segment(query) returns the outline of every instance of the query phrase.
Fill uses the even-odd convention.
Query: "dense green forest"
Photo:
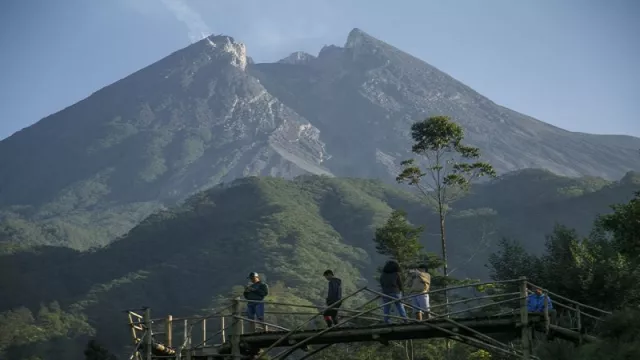
[[[375,228],[384,224],[394,208],[406,209],[410,222],[426,226],[420,241],[430,252],[437,251],[436,216],[411,194],[372,180],[340,179],[317,176],[304,176],[291,181],[274,178],[245,178],[195,195],[179,206],[152,215],[121,239],[100,250],[82,252],[60,247],[40,247],[4,255],[0,261],[0,291],[5,294],[0,301],[2,313],[0,347],[10,358],[71,359],[80,358],[87,339],[95,334],[106,347],[119,354],[130,339],[124,327],[123,309],[144,305],[152,307],[157,314],[171,313],[177,316],[202,312],[216,304],[216,296],[231,293],[249,271],[264,273],[273,290],[273,297],[307,304],[320,302],[326,285],[319,276],[325,268],[331,268],[341,275],[347,292],[374,279],[376,268],[385,258],[377,253],[373,239]],[[578,229],[573,237],[588,235],[598,213],[610,213],[608,204],[628,203],[634,191],[640,189],[638,176],[631,173],[620,182],[609,183],[596,179],[572,179],[559,177],[544,171],[527,170],[475,187],[471,194],[457,203],[448,223],[453,268],[460,268],[451,275],[458,278],[480,277],[488,254],[501,251],[506,245],[499,239],[510,238],[525,246],[521,251],[534,259],[544,255],[544,237],[553,231],[556,222]],[[553,290],[574,296],[573,292],[559,286]],[[479,250],[477,238],[485,241]],[[519,274],[534,270],[522,269]]]
[[[525,274],[533,283],[542,284],[552,292],[558,293],[584,304],[615,311],[597,331],[602,341],[577,348],[564,346],[560,344],[541,344],[537,350],[540,356],[550,359],[578,359],[599,360],[634,359],[640,357],[640,202],[640,192],[636,192],[634,198],[626,203],[613,205],[614,213],[601,216],[596,220],[589,236],[580,236],[572,229],[559,225],[554,230],[547,238],[545,252],[540,255],[529,254],[520,244],[512,240],[505,239],[501,242],[499,251],[491,255],[489,261],[493,279],[497,280],[510,278],[516,274]]]

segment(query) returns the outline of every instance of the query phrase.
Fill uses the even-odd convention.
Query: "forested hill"
[[[83,253],[61,247],[44,247],[2,256],[0,260],[0,292],[10,295],[0,298],[0,309],[4,311],[22,306],[37,312],[41,303],[57,301],[52,310],[70,313],[65,324],[90,324],[110,348],[121,348],[130,335],[122,327],[121,310],[142,304],[153,307],[156,311],[184,315],[211,306],[214,296],[227,293],[244,281],[245,274],[251,271],[262,272],[273,287],[274,296],[305,303],[321,301],[325,284],[319,275],[327,268],[335,269],[340,275],[347,291],[372,279],[376,267],[382,260],[375,252],[373,237],[374,228],[383,224],[394,207],[406,209],[412,222],[427,226],[422,241],[430,251],[438,250],[436,219],[428,208],[408,193],[372,180],[330,178],[318,176],[305,176],[290,181],[277,178],[245,178],[195,195],[179,206],[152,215],[121,239],[102,249]],[[557,222],[573,226],[583,233],[587,233],[597,214],[608,212],[610,204],[628,201],[636,190],[640,190],[640,176],[630,173],[621,182],[609,182],[598,179],[578,179],[562,178],[544,171],[524,171],[474,188],[473,193],[457,203],[448,223],[451,268],[457,268],[456,277],[482,276],[488,253],[495,250],[499,239],[505,234],[540,252],[546,236]],[[24,309],[7,318],[12,328],[25,330],[34,324]],[[33,344],[15,347],[11,340],[2,339],[4,346],[20,352],[41,348]],[[63,326],[53,333],[61,339],[79,336]],[[35,343],[49,340],[35,337]],[[88,333],[90,328],[74,327]]]

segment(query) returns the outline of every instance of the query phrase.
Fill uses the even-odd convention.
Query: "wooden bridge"
[[[384,305],[375,305],[381,301],[388,304],[399,301],[365,287],[343,298],[342,303],[365,301],[355,308],[339,308],[343,315],[336,326],[329,328],[319,323],[323,309],[319,311],[318,307],[265,301],[269,310],[282,306],[292,309],[307,309],[307,312],[289,311],[266,311],[267,317],[294,316],[306,316],[306,320],[289,329],[277,324],[256,321],[243,316],[246,300],[238,298],[231,300],[229,305],[209,315],[187,318],[174,318],[170,315],[165,318],[153,319],[149,307],[141,314],[131,310],[127,311],[133,338],[133,350],[130,359],[142,360],[171,359],[205,360],[224,359],[235,360],[264,359],[267,352],[272,360],[285,359],[297,351],[304,351],[303,360],[335,344],[361,342],[378,342],[387,344],[391,341],[438,338],[448,338],[479,348],[508,355],[520,359],[537,359],[531,355],[535,332],[546,338],[557,338],[577,343],[598,341],[586,331],[594,328],[608,312],[579,303],[547,291],[552,299],[553,307],[560,312],[562,325],[552,320],[554,313],[549,311],[546,302],[543,313],[528,313],[526,303],[530,287],[540,288],[527,282],[526,277],[515,280],[471,284],[432,290],[429,294],[458,291],[487,293],[486,287],[496,292],[431,306],[431,319],[420,321],[389,316],[402,322],[398,324],[381,324],[380,310]],[[181,325],[182,342],[174,347],[174,326]],[[399,300],[410,310],[416,310],[408,303],[410,296]],[[519,341],[519,350],[506,342]],[[433,311],[444,307],[444,313],[440,314]],[[285,348],[277,353],[272,353],[275,348]],[[254,331],[257,326],[264,327],[259,331]],[[481,305],[469,306],[473,301]],[[244,328],[254,328],[250,332]]]

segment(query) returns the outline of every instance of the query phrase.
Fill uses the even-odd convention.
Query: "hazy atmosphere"
[[[230,35],[247,44],[249,54],[256,62],[272,62],[298,50],[315,54],[326,44],[343,45],[349,29],[357,27],[435,66],[500,104],[566,129],[583,132],[640,135],[640,71],[640,43],[636,40],[640,31],[640,2],[633,0],[541,0],[443,1],[403,0],[392,5],[382,0],[268,1],[172,0],[49,1],[41,0],[3,1],[0,17],[3,29],[0,38],[2,82],[0,86],[0,139],[86,97],[93,92],[179,49],[209,33]]]

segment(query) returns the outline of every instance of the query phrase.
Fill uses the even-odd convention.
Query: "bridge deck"
[[[384,324],[362,327],[340,327],[326,332],[304,343],[310,345],[320,345],[359,342],[371,342],[401,340],[438,338],[451,337],[448,333],[429,325],[434,325],[443,329],[449,330],[461,335],[477,338],[477,335],[463,327],[467,327],[483,334],[489,335],[496,334],[511,335],[515,338],[520,336],[517,330],[520,326],[519,315],[510,314],[501,316],[492,316],[484,318],[456,318],[455,323],[442,319],[438,319],[421,323],[397,324],[388,325]],[[242,348],[255,350],[267,348],[289,332],[283,331],[245,334],[241,336]],[[297,331],[280,344],[284,347],[288,347],[315,336],[325,329]],[[573,341],[579,339],[579,333],[564,328],[552,327],[551,331],[558,337]],[[218,349],[202,348],[194,351],[193,356],[205,356],[229,352],[228,345]],[[541,328],[544,320],[541,314],[532,312],[529,316],[530,324],[535,327]]]
[[[248,359],[274,345],[290,348],[281,354],[287,356],[300,347],[301,342],[318,352],[332,344],[363,342],[388,342],[414,339],[447,338],[471,345],[505,353],[526,356],[530,349],[531,334],[527,331],[521,331],[521,311],[527,311],[525,299],[529,295],[528,286],[540,288],[523,278],[494,282],[469,284],[433,290],[429,293],[468,289],[484,292],[480,286],[489,285],[503,287],[506,283],[519,284],[519,292],[499,292],[481,297],[467,298],[450,303],[466,303],[470,301],[492,300],[483,304],[448,314],[453,315],[465,312],[471,317],[453,317],[449,319],[435,319],[424,322],[390,325],[382,324],[358,327],[341,326],[333,329],[301,330],[291,334],[287,331],[281,331],[243,334],[235,338],[229,333],[240,329],[238,322],[225,326],[225,318],[245,322],[242,312],[245,300],[234,298],[228,306],[220,307],[210,315],[179,319],[185,322],[185,347],[168,347],[161,343],[153,336],[158,333],[152,329],[154,325],[163,329],[165,336],[161,338],[171,345],[174,318],[170,315],[165,319],[153,319],[149,308],[143,308],[144,315],[137,314],[132,310],[127,310],[129,324],[136,348],[133,355],[140,359],[142,355],[157,358],[178,358],[185,355],[194,360],[227,359],[232,350],[230,340],[215,346],[190,345],[193,337],[191,330],[196,323],[201,329],[200,335],[207,339],[207,320],[216,317],[221,319],[220,331],[208,338],[212,339],[221,333],[220,339],[240,340],[239,348],[234,348],[236,358]],[[571,327],[579,328],[581,332],[550,324],[547,329],[543,314],[528,313],[529,327],[535,331],[545,333],[551,337],[563,339],[578,343],[597,341],[595,337],[584,334],[586,330],[580,320],[582,315],[598,321],[609,312],[581,304],[553,293],[547,292],[558,299],[566,302],[554,301],[554,305],[569,311]],[[364,286],[343,299],[352,297],[359,293],[369,293],[375,296],[363,305],[349,311],[362,314],[362,307],[379,299],[385,295]],[[482,311],[495,311],[494,305],[507,304],[520,300],[520,306],[508,314],[494,315],[483,314]],[[298,307],[311,308],[317,311],[316,307],[285,303],[267,302],[273,306],[285,306],[289,309]],[[522,351],[517,351],[506,343],[519,337],[523,345]],[[573,314],[578,321],[573,325]],[[286,311],[273,313],[290,314]],[[229,330],[225,337],[224,328]]]
[[[519,323],[519,317],[511,315],[504,317],[493,317],[481,319],[473,318],[455,319],[455,323],[444,320],[436,320],[423,323],[395,324],[390,325],[382,324],[365,327],[340,327],[329,331],[308,342],[310,344],[320,344],[354,342],[373,341],[378,339],[371,338],[375,335],[388,340],[398,340],[419,339],[448,336],[449,335],[429,325],[434,325],[444,329],[458,332],[464,335],[471,335],[469,331],[459,327],[456,323],[485,334],[510,332],[515,330]],[[248,334],[241,336],[241,341],[246,343],[252,347],[267,347],[288,333],[285,331]],[[313,336],[325,329],[299,331],[287,338],[295,343]],[[542,321],[540,316],[532,317],[532,322]]]

